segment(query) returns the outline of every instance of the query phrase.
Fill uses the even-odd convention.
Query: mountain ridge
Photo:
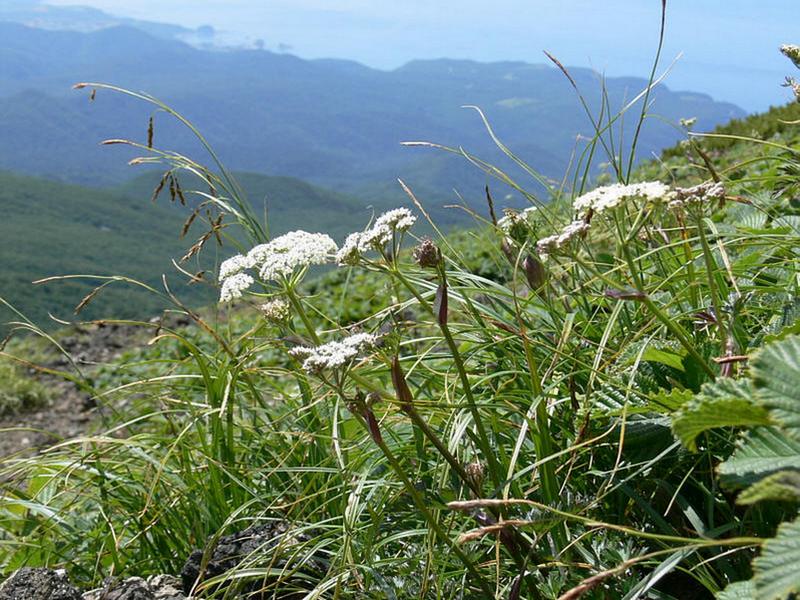
[[[568,81],[555,67],[511,61],[496,63],[446,59],[413,61],[393,71],[379,71],[354,62],[330,59],[310,60],[264,50],[205,51],[177,41],[156,38],[128,26],[91,33],[53,32],[0,23],[0,167],[36,175],[58,174],[64,179],[90,185],[113,185],[128,178],[124,157],[97,150],[96,141],[114,136],[142,140],[150,115],[156,115],[156,143],[190,154],[198,149],[191,136],[142,104],[101,91],[93,104],[68,89],[77,81],[103,81],[150,92],[186,115],[204,134],[229,167],[238,170],[290,176],[369,198],[400,176],[435,196],[437,202],[453,200],[453,182],[463,192],[485,185],[486,177],[473,169],[465,169],[463,157],[445,156],[429,170],[429,155],[399,145],[404,140],[422,139],[464,148],[499,166],[512,166],[494,144],[477,115],[461,106],[480,105],[503,141],[548,177],[560,178],[574,150],[576,136],[589,136],[592,129]],[[653,92],[656,112],[672,123],[683,117],[698,117],[698,129],[707,129],[745,113],[733,105],[716,102],[703,95],[660,87]],[[650,118],[640,142],[640,157],[647,157],[681,139],[682,131]],[[608,100],[618,109],[647,83],[637,78],[606,78]],[[602,100],[596,71],[572,68],[571,76],[585,92],[588,104],[598,109]],[[32,105],[27,96],[41,94]],[[39,153],[41,147],[59,150]]]

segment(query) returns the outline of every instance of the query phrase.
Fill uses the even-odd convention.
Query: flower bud
[[[423,268],[436,268],[441,263],[442,259],[441,251],[435,243],[429,239],[425,239],[413,250],[413,255],[414,259],[419,266]]]
[[[527,282],[532,290],[537,290],[546,282],[547,274],[544,265],[540,259],[528,253],[523,263],[523,266]]]
[[[472,484],[475,488],[480,489],[483,483],[485,476],[485,468],[483,464],[477,460],[466,465],[464,469]]]

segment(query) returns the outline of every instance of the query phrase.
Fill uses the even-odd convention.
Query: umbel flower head
[[[365,333],[356,333],[338,341],[333,341],[314,347],[298,347],[291,349],[288,353],[297,358],[304,358],[303,367],[309,373],[318,373],[324,370],[335,370],[343,367],[356,357],[361,351],[375,346],[377,339],[376,335]]]
[[[640,199],[647,201],[655,201],[667,199],[670,195],[669,187],[658,181],[637,183],[627,185],[619,183],[601,187],[584,194],[573,201],[573,207],[579,216],[585,216],[589,211],[598,214],[621,205],[626,201]]]
[[[289,304],[284,300],[280,298],[275,298],[259,306],[260,311],[266,320],[275,323],[280,323],[285,321],[289,318],[291,313]]]
[[[545,256],[556,252],[563,248],[572,240],[581,235],[589,229],[589,224],[582,219],[570,223],[559,233],[538,240],[537,245],[537,249],[538,253]]]
[[[723,184],[719,182],[714,183],[710,182],[706,182],[689,188],[677,188],[674,193],[673,198],[669,203],[669,208],[674,209],[682,208],[693,205],[699,206],[722,201],[725,197],[725,190]]]
[[[352,265],[357,264],[361,254],[373,250],[381,250],[386,244],[392,240],[395,233],[404,232],[411,228],[416,221],[416,216],[409,210],[405,208],[397,208],[382,214],[374,223],[371,228],[363,232],[352,233],[346,239],[336,256],[337,262],[341,265]]]
[[[227,302],[241,297],[245,291],[253,285],[254,281],[253,277],[245,273],[235,273],[222,281],[222,285],[220,293],[220,302]]]
[[[219,302],[226,302],[239,297],[254,283],[253,277],[243,271],[256,268],[262,280],[274,280],[292,275],[296,269],[304,268],[314,264],[324,264],[330,261],[338,250],[335,242],[327,235],[319,233],[310,233],[298,230],[280,236],[265,244],[258,245],[249,251],[247,255],[236,255],[226,260],[220,265],[219,280],[222,285]]]
[[[248,253],[247,258],[253,268],[258,268],[261,279],[268,280],[277,280],[283,277],[290,277],[296,269],[303,268],[316,264],[320,265],[329,262],[337,251],[337,247],[332,238],[325,234],[319,233],[312,233],[299,230],[290,232],[278,237],[267,243],[255,247]]]
[[[786,44],[781,46],[780,51],[788,58],[793,62],[796,67],[800,69],[800,46],[791,44]]]

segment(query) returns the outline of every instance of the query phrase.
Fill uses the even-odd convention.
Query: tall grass
[[[703,598],[719,593],[730,583],[749,578],[752,555],[794,509],[772,501],[747,509],[734,505],[732,489],[721,486],[714,468],[733,452],[738,433],[731,427],[710,427],[690,452],[672,433],[671,419],[713,382],[746,376],[748,356],[776,334],[787,336],[796,328],[799,224],[782,196],[759,194],[761,182],[736,183],[715,172],[709,184],[693,189],[633,183],[635,138],[627,155],[619,151],[621,118],[604,105],[592,119],[596,133],[575,168],[575,184],[552,190],[552,201],[497,219],[493,205],[485,226],[460,236],[415,240],[408,210],[367,223],[337,271],[307,282],[310,261],[297,260],[276,276],[257,271],[277,250],[262,246],[252,285],[234,309],[195,313],[167,291],[164,297],[196,324],[187,330],[142,323],[153,330],[152,348],[130,353],[116,372],[93,381],[98,401],[128,407],[110,430],[62,443],[33,458],[9,457],[0,466],[0,568],[6,572],[23,565],[64,565],[84,584],[112,575],[178,572],[190,550],[257,523],[284,523],[286,531],[220,578],[195,582],[194,593],[232,597],[254,580],[262,597],[374,598]],[[218,173],[180,155],[127,141],[143,150],[141,162],[166,161],[170,177],[185,169],[205,180],[210,189],[196,191],[208,230],[191,252],[198,255],[207,240],[226,237],[243,253],[269,241],[268,228],[256,218],[231,177],[217,161]],[[609,153],[620,185],[586,197],[594,151]],[[635,131],[646,125],[657,66],[647,87],[625,110],[641,107]],[[523,191],[511,176],[464,153],[487,172]],[[242,236],[227,236],[219,214],[241,226]],[[404,185],[417,217],[427,215],[424,204]],[[782,147],[787,165],[800,169],[797,149]],[[136,95],[182,119],[153,97]],[[508,150],[524,171],[546,181]],[[490,266],[475,264],[475,247]],[[369,310],[351,309],[367,297]],[[111,86],[81,84],[127,93]]]

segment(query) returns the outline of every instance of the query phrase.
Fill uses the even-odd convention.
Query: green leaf
[[[770,422],[768,413],[763,407],[755,406],[748,400],[740,399],[718,399],[703,402],[682,411],[673,419],[673,432],[690,451],[697,451],[696,439],[699,434],[710,429],[729,426],[739,427],[743,426],[768,425]]]
[[[714,383],[704,385],[701,391],[692,402],[676,413],[673,419],[673,432],[690,451],[697,451],[696,439],[699,434],[710,429],[729,426],[748,426],[767,425],[771,423],[768,412],[765,408],[754,403],[752,399],[753,391],[746,380],[735,380],[726,378]]]
[[[650,393],[648,407],[657,412],[668,413],[672,413],[681,408],[694,398],[694,393],[690,390],[676,388],[674,388],[668,392],[665,390],[660,390],[656,393]]]
[[[764,338],[764,344],[768,345],[786,338],[792,335],[800,334],[800,319],[792,324],[785,326],[776,333],[767,334]]]
[[[759,427],[749,432],[740,443],[739,447],[730,458],[719,466],[719,473],[724,484],[741,486],[751,484],[768,475],[785,470],[800,470],[800,441],[792,439],[782,431],[772,427]]]
[[[716,594],[716,600],[755,600],[755,586],[753,580],[747,580],[733,583],[729,585],[722,591]]]
[[[757,595],[758,600],[783,600],[793,594],[800,592],[800,555],[800,520],[796,520],[790,523],[784,523],[778,528],[777,535],[764,543],[761,554],[753,560],[754,573],[754,579]]]
[[[779,471],[759,481],[742,492],[737,499],[737,503],[742,504],[753,504],[762,500],[792,501],[796,501],[800,499],[800,472],[796,471]]]
[[[790,336],[782,340],[766,346],[754,358],[752,362],[753,383],[756,389],[759,403],[768,408],[774,420],[785,426],[789,433],[800,440],[800,336]]]
[[[683,358],[685,352],[680,353],[664,349],[655,348],[651,346],[646,349],[642,356],[642,360],[647,361],[660,363],[666,365],[682,372],[684,371]]]

